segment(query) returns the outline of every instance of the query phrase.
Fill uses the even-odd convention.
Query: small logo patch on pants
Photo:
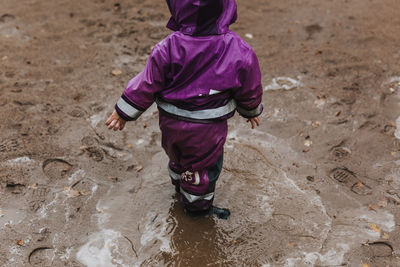
[[[199,185],[200,183],[200,177],[198,172],[193,172],[187,171],[181,174],[181,179],[186,182],[195,185]]]

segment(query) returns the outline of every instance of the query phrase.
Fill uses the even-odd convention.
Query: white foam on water
[[[62,254],[61,252],[60,258],[61,260],[65,260],[65,261],[70,259],[72,251],[73,251],[73,248],[66,248],[64,252]]]
[[[129,266],[123,263],[124,254],[120,252],[119,241],[124,237],[120,232],[115,230],[106,228],[105,226],[111,216],[107,211],[110,208],[106,205],[102,203],[100,199],[96,205],[97,214],[95,214],[100,231],[92,234],[84,245],[80,247],[76,255],[79,262],[89,267],[111,267],[116,266],[120,267]],[[92,192],[97,191],[97,185],[92,187]]]
[[[139,145],[144,143],[144,140],[143,139],[139,139],[136,141],[136,145]]]
[[[359,215],[356,218],[369,224],[375,223],[378,226],[386,232],[392,232],[395,228],[395,220],[394,215],[389,212],[386,210],[378,210],[375,212],[370,212],[367,208],[362,208],[360,211],[364,213]]]
[[[128,266],[123,264],[118,260],[114,259],[113,254],[118,251],[118,244],[117,240],[122,237],[121,233],[110,229],[104,229],[99,232],[94,234],[90,237],[88,242],[80,248],[76,255],[79,262],[89,267],[101,267],[124,266]]]
[[[12,164],[23,164],[32,163],[36,162],[28,157],[24,156],[25,157],[20,157],[13,159],[7,161],[7,163]]]
[[[55,206],[52,211],[54,214],[56,211],[56,206],[55,204],[57,203],[59,196],[59,192],[58,194],[57,192],[55,197],[49,204],[45,205],[42,206],[39,212],[40,216],[41,219],[45,218],[48,214],[47,212],[49,211],[50,207]]]
[[[267,218],[271,218],[275,209],[274,208],[269,202],[270,201],[270,197],[265,195],[258,195],[257,198],[257,200],[260,204],[261,209],[265,212],[265,217]]]
[[[12,263],[12,265],[1,265],[4,266],[23,266],[23,264],[22,262],[24,258],[24,253],[22,249],[22,247],[16,245],[9,247],[9,253],[15,257],[10,257],[6,263]]]
[[[271,83],[268,85],[264,87],[264,91],[278,90],[282,89],[286,90],[290,90],[304,86],[303,85],[300,81],[301,77],[298,77],[298,80],[288,77],[276,77],[278,78],[273,78]]]
[[[121,217],[120,211],[121,203],[128,201],[127,198],[133,197],[129,194],[119,194],[126,187],[116,186],[112,186],[106,194],[97,202],[96,207],[97,212],[92,217],[97,223],[97,232],[92,234],[82,246],[77,249],[76,257],[83,265],[90,266],[139,266],[142,262],[146,261],[149,255],[140,251],[152,251],[155,253],[165,252],[169,253],[172,251],[171,239],[175,224],[171,222],[171,218],[168,212],[168,208],[173,202],[173,200],[160,200],[166,207],[166,215],[152,212],[138,218],[135,218],[136,222],[127,221]],[[154,167],[147,175],[148,179],[168,174],[165,169]],[[165,155],[160,152],[154,156],[154,166],[158,166],[158,163],[164,161]],[[137,239],[131,241],[137,241],[133,243],[123,234],[129,234],[130,230],[139,235]],[[93,187],[92,192],[96,191],[98,187]],[[153,180],[148,183],[158,183]],[[139,232],[136,232],[136,225]],[[148,200],[150,204],[152,200]]]
[[[326,265],[331,266],[338,266],[342,264],[344,256],[350,248],[347,244],[339,243],[336,246],[336,251],[335,249],[331,249],[327,252],[323,254],[315,252],[305,254],[303,262],[307,264],[315,265],[317,261],[322,262]]]
[[[98,185],[96,184],[94,184],[91,189],[91,194],[89,198],[88,198],[86,202],[93,197],[93,195],[97,192],[98,188]]]
[[[84,178],[85,174],[86,174],[84,170],[78,170],[76,171],[70,175],[71,176],[67,178],[69,182],[70,181],[75,181],[79,179],[80,178]]]

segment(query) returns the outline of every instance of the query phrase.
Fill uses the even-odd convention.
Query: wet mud
[[[169,33],[165,26],[169,16],[164,1],[57,0],[51,1],[27,0],[20,1],[2,0],[0,6],[0,110],[3,115],[0,127],[0,266],[336,266],[400,266],[399,206],[400,202],[400,98],[399,5],[395,0],[283,1],[239,0],[239,20],[232,28],[251,44],[258,55],[263,74],[265,112],[261,117],[262,125],[253,131],[237,114],[229,123],[230,130],[225,148],[223,172],[217,184],[215,204],[230,209],[232,213],[228,220],[188,217],[184,212],[168,176],[166,156],[161,148],[157,109],[153,106],[122,132],[109,132],[103,124],[128,80],[142,69],[153,45]]]

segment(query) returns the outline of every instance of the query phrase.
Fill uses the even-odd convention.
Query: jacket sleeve
[[[254,118],[258,116],[262,113],[263,109],[262,103],[262,98],[263,90],[261,82],[261,73],[258,60],[256,55],[251,48],[249,53],[245,59],[246,62],[239,73],[239,78],[241,82],[241,87],[234,91],[234,98],[236,102],[237,106],[236,110],[238,111],[240,115],[246,118]]]
[[[163,89],[166,85],[166,75],[168,71],[169,62],[168,49],[166,46],[168,42],[162,41],[154,47],[150,55],[144,70],[131,80],[129,82],[124,92],[115,106],[117,113],[125,120],[130,121],[138,119],[142,113],[150,107],[155,100],[155,95]]]

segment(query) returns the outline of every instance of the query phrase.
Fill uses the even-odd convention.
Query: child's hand
[[[111,116],[107,119],[106,124],[108,127],[108,129],[114,129],[114,131],[121,130],[123,130],[125,126],[126,121],[120,117],[116,111],[114,111]]]
[[[254,129],[256,124],[258,127],[260,124],[259,118],[257,117],[255,118],[249,119],[245,122],[251,122],[251,128]]]

